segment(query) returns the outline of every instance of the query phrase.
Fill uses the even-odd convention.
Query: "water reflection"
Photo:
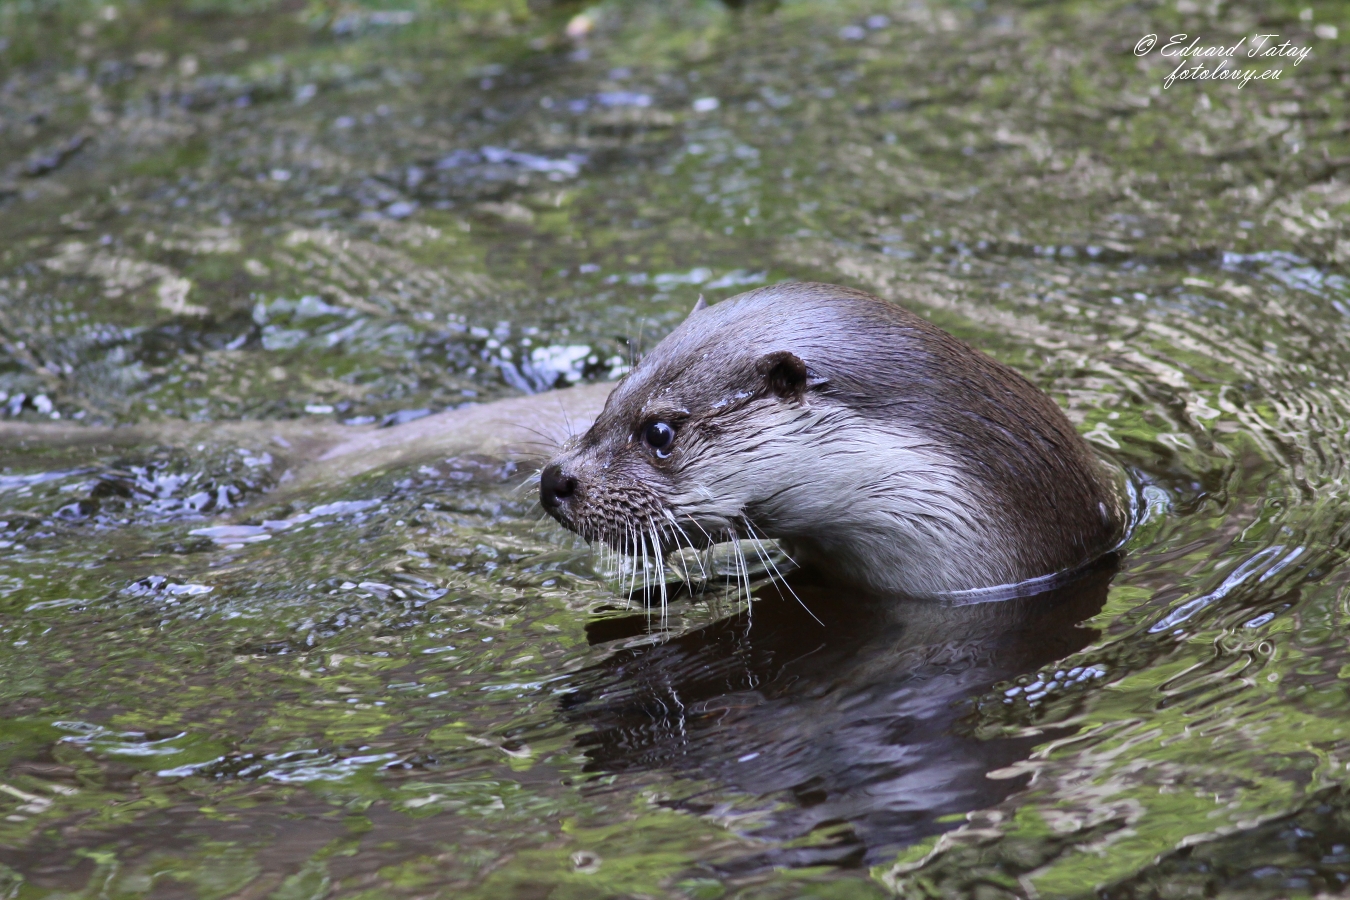
[[[959,606],[930,601],[869,600],[832,585],[796,578],[791,585],[801,602],[768,586],[750,610],[657,644],[623,648],[622,637],[645,633],[655,620],[646,615],[596,620],[588,630],[592,643],[613,641],[623,649],[579,674],[562,704],[571,719],[592,729],[580,738],[591,772],[679,771],[764,800],[747,831],[778,842],[828,830],[830,839],[803,847],[782,846],[736,863],[741,867],[858,863],[884,859],[887,851],[943,829],[948,816],[993,805],[1024,784],[1026,778],[999,772],[1024,757],[1045,735],[987,739],[972,733],[971,700],[992,686],[1071,655],[1100,636],[1081,623],[1101,610],[1118,562],[1112,557],[1071,583],[1032,597]],[[698,791],[673,802],[679,807],[715,815],[717,802]],[[1058,682],[1068,691],[1100,673],[1090,669],[1061,674]]]

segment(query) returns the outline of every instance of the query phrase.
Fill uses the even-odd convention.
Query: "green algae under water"
[[[0,407],[9,421],[54,425],[50,441],[0,424],[0,898],[442,897],[1307,896],[1342,892],[1350,878],[1350,601],[1345,590],[1347,414],[1350,409],[1350,184],[1350,19],[1336,2],[653,3],[40,2],[0,1]],[[787,278],[839,281],[889,296],[1009,363],[1054,395],[1084,432],[1136,474],[1143,517],[1118,570],[1042,606],[907,614],[880,626],[825,590],[816,600],[827,629],[784,605],[675,604],[668,634],[629,613],[586,549],[537,517],[521,472],[474,459],[385,471],[269,503],[292,458],[281,420],[307,419],[336,430],[615,375],[693,305]],[[1149,32],[1225,44],[1265,32],[1313,50],[1274,81],[1162,85],[1177,60],[1132,51]],[[192,531],[308,513],[297,527],[212,540]],[[69,422],[140,430],[72,432]]]

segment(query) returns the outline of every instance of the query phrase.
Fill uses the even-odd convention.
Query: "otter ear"
[[[826,383],[826,379],[811,370],[800,358],[788,351],[775,351],[765,355],[760,359],[757,367],[772,392],[782,398],[800,400],[807,390]]]
[[[703,295],[700,294],[697,302],[688,315],[690,316],[708,307],[708,305]]]

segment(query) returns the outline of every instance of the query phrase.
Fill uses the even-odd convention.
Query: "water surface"
[[[1350,614],[1345,591],[1350,186],[1344,9],[1333,3],[602,3],[70,3],[0,3],[0,409],[0,543],[0,897],[439,897],[1302,896],[1339,893],[1350,879]],[[749,611],[727,596],[675,601],[666,624],[626,605],[588,550],[539,517],[520,470],[475,457],[383,469],[343,484],[282,491],[313,433],[401,425],[428,412],[617,376],[694,304],[785,279],[840,281],[888,296],[1014,366],[1055,397],[1087,436],[1134,473],[1142,518],[1118,564],[1035,604],[875,609],[831,585],[800,586],[819,623],[767,586]],[[1141,35],[1186,32],[1213,44],[1275,31],[1313,53],[1266,83],[1161,85],[1176,62],[1131,52]]]

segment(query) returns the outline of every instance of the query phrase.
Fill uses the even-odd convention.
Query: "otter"
[[[675,549],[731,540],[775,538],[797,564],[874,593],[927,597],[1014,587],[1079,569],[1119,544],[1127,522],[1121,485],[1050,398],[1013,370],[893,303],[852,288],[816,283],[786,283],[751,291],[710,306],[702,302],[618,383],[590,428],[570,441],[540,470],[540,504],[565,528],[624,553],[661,559]]]

